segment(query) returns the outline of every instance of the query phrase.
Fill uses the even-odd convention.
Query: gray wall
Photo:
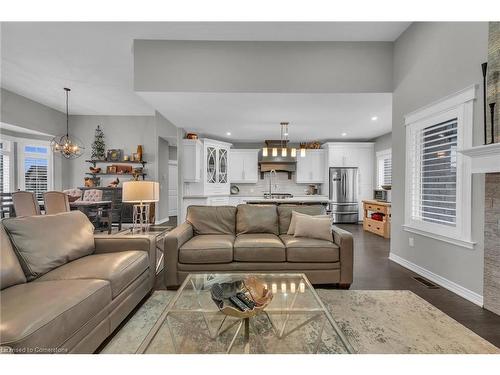
[[[177,146],[169,146],[169,160],[177,160]]]
[[[31,130],[33,130],[54,136],[66,132],[66,118],[65,114],[24,97],[9,91],[1,88],[1,121],[10,124],[19,126]]]
[[[393,43],[387,42],[295,42],[197,41],[134,40],[134,87],[136,91],[230,92],[339,92],[343,93],[358,92],[392,92],[392,83]]]
[[[2,88],[0,92],[0,122],[20,127],[28,130],[32,130],[48,134],[48,136],[43,136],[20,132],[12,132],[1,129],[2,134],[31,139],[44,140],[49,140],[54,136],[66,133],[66,118],[65,114]],[[61,157],[54,156],[54,189],[59,190],[64,188],[67,184],[67,179],[69,168],[69,162]],[[17,189],[17,168],[15,168],[15,183]]]
[[[480,84],[482,80],[481,65],[487,58],[488,24],[467,22],[461,23],[413,23],[395,43],[394,54],[393,130],[392,135],[393,182],[392,213],[391,252],[411,262],[474,292],[483,295],[483,250],[482,235],[484,223],[484,176],[477,176],[473,178],[472,236],[479,243],[471,250],[403,231],[404,211],[405,139],[404,115],[473,84]],[[478,94],[479,98],[474,105],[474,144],[481,143],[482,122],[482,98],[479,89]],[[414,237],[415,247],[408,247],[408,237]]]
[[[155,116],[70,116],[70,132],[81,140],[85,147],[84,153],[79,159],[67,160],[57,156],[54,157],[54,188],[58,190],[73,187],[83,186],[85,174],[90,165],[84,161],[91,158],[91,145],[94,140],[94,134],[96,126],[101,124],[105,137],[106,149],[116,148],[123,150],[125,155],[131,155],[136,152],[138,144],[142,144],[144,149],[144,159],[148,162],[146,166],[147,179],[158,180],[168,166],[169,155],[177,159],[176,155],[178,140],[182,138],[182,131],[156,111]],[[65,114],[16,94],[3,89],[1,89],[1,121],[8,124],[15,125],[22,128],[50,134],[46,136],[21,133],[1,129],[1,134],[32,139],[50,140],[53,135],[65,133],[66,129],[66,118]],[[160,207],[156,218],[161,219],[167,216],[168,210],[168,198]],[[105,186],[116,177],[101,177],[101,186]],[[165,179],[164,183],[168,192],[168,181]],[[121,181],[129,180],[129,177],[122,177]],[[164,159],[160,164],[159,157]],[[169,173],[165,173],[167,179]]]
[[[382,135],[370,141],[374,143],[374,149],[375,153],[384,150],[391,149],[392,147],[392,133],[389,133]]]
[[[160,184],[161,200],[158,206],[158,212],[156,216],[157,220],[168,219],[168,213],[169,209],[168,200],[168,162],[170,159],[177,160],[177,147],[179,137],[182,137],[182,131],[179,129],[167,119],[158,112],[155,112],[155,121],[157,144],[157,151],[158,159],[156,177]],[[179,177],[178,181],[182,181]]]
[[[169,207],[168,203],[168,175],[169,149],[169,145],[168,141],[161,137],[158,137],[158,177],[157,179],[160,185],[160,200],[158,203],[156,216],[157,220],[161,221],[168,218],[168,211]]]
[[[100,124],[104,132],[106,149],[122,149],[125,155],[131,155],[135,153],[139,144],[143,145],[144,153],[143,159],[147,161],[145,169],[148,174],[146,179],[156,179],[157,173],[157,166],[158,144],[156,134],[156,124],[154,116],[71,116],[70,121],[72,125],[73,133],[82,140],[86,148],[82,157],[69,161],[70,169],[69,178],[67,182],[69,187],[76,187],[83,186],[85,173],[89,171],[89,164],[84,161],[91,158],[91,145],[94,140],[94,134],[96,126]],[[105,186],[116,177],[101,177],[101,186]],[[119,178],[122,181],[131,179],[129,177]],[[100,166],[105,168],[105,164]]]

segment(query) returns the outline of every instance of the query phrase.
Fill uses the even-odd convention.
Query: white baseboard
[[[483,307],[483,296],[480,295],[458,284],[447,279],[428,270],[405,259],[391,252],[389,255],[389,259],[402,266],[409,269],[414,272],[445,288],[481,307]]]

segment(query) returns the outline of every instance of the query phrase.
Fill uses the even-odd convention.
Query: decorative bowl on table
[[[390,185],[381,185],[382,189],[387,190],[391,190],[392,186]]]
[[[250,318],[264,311],[265,308],[271,303],[273,296],[272,292],[268,289],[266,284],[260,279],[253,277],[248,277],[243,280],[229,283],[214,284],[212,287],[212,298],[223,314],[239,318]],[[235,306],[230,300],[230,298],[243,294],[246,299],[250,301],[253,307],[245,306],[249,309],[243,311]]]

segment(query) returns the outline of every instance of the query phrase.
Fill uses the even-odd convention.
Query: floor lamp
[[[150,203],[159,202],[159,183],[152,181],[128,181],[123,183],[122,198],[122,202],[127,203],[133,203],[133,226],[132,230],[139,229],[142,231],[146,231],[150,224]]]

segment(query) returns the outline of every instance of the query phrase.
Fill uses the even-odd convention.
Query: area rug
[[[410,291],[383,291],[329,290],[317,289],[321,298],[348,338],[356,353],[364,354],[391,353],[395,354],[420,353],[443,353],[452,354],[475,353],[500,353],[499,349]],[[171,291],[155,291],[151,297],[144,303],[134,315],[115,335],[101,352],[106,354],[119,353],[134,353],[161,313],[175,293]]]

